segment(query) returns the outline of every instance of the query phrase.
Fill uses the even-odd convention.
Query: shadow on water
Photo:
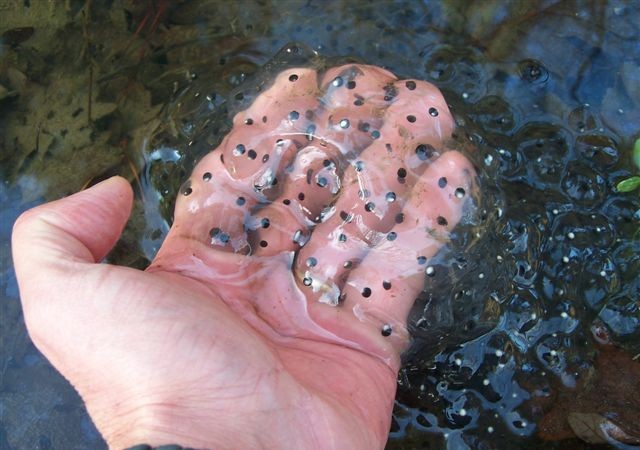
[[[608,443],[623,449],[640,445],[640,360],[640,242],[632,238],[640,226],[640,203],[637,192],[623,193],[614,189],[618,182],[637,173],[631,151],[640,131],[640,6],[633,2],[474,2],[270,2],[122,1],[106,2],[0,2],[0,202],[0,280],[2,345],[0,349],[0,448],[105,448],[75,393],[36,350],[25,333],[10,257],[10,229],[20,210],[66,195],[114,174],[126,176],[137,190],[133,217],[109,261],[143,269],[153,257],[169,228],[175,195],[197,160],[220,141],[230,126],[229,114],[251,101],[251,87],[300,58],[312,64],[344,57],[386,67],[402,77],[430,80],[443,90],[459,125],[454,143],[472,158],[480,174],[483,194],[477,219],[459,228],[458,237],[418,300],[409,320],[415,341],[400,372],[389,449],[492,448],[548,448],[597,448]],[[295,41],[305,54],[273,57],[288,43]]]

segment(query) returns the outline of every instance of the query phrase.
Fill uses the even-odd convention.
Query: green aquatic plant
[[[616,186],[617,191],[625,193],[634,191],[640,189],[640,176],[636,175],[627,178],[620,181]],[[640,137],[635,142],[633,152],[633,160],[637,168],[640,169]],[[634,238],[640,237],[640,227],[634,234]],[[640,190],[639,193],[640,196]]]
[[[630,192],[640,188],[640,176],[633,176],[623,180],[618,183],[616,187],[619,192]],[[640,169],[640,137],[635,142],[634,146],[633,155],[633,160],[636,166]]]

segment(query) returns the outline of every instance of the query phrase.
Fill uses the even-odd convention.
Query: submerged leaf
[[[633,191],[639,187],[640,187],[640,176],[635,176],[621,181],[617,184],[616,189],[620,192],[629,192]]]
[[[637,412],[640,408],[640,398],[637,394],[640,390],[640,363],[634,360],[630,354],[613,346],[602,346],[593,368],[583,373],[582,382],[576,389],[568,389],[564,386],[558,386],[559,393],[553,407],[539,422],[539,436],[545,440],[558,440],[569,439],[576,436],[590,443],[617,441],[637,445],[640,441],[640,425],[637,420]]]
[[[50,85],[45,87],[34,83],[27,83],[23,96],[28,99],[25,109],[12,114],[6,125],[9,160],[13,175],[22,187],[25,200],[39,197],[56,198],[80,189],[86,183],[120,161],[122,154],[120,150],[108,144],[110,133],[95,130],[95,121],[108,116],[116,110],[116,104],[99,102],[94,99],[90,102],[88,84],[85,76],[68,77],[53,78]]]
[[[629,435],[617,425],[599,414],[589,413],[570,413],[567,418],[568,423],[575,434],[584,441],[591,444],[618,443],[628,444],[632,445],[640,443],[640,438]]]
[[[602,425],[608,421],[600,415],[593,413],[570,413],[567,418],[568,423],[575,434],[581,439],[586,442],[594,444],[607,442],[606,438],[602,430]]]

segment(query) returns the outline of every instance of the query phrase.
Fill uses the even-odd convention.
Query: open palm
[[[330,69],[320,81],[312,69],[289,69],[248,109],[234,118],[234,129],[218,148],[199,163],[177,202],[174,225],[157,257],[146,272],[98,263],[114,245],[130,213],[132,190],[122,178],[114,178],[68,198],[29,211],[18,220],[14,233],[13,250],[27,325],[34,342],[79,391],[99,430],[114,449],[145,442],[156,445],[174,443],[201,448],[382,448],[387,439],[400,352],[407,346],[406,315],[424,281],[425,269],[463,213],[463,207],[472,189],[473,168],[459,152],[443,150],[442,141],[451,132],[452,122],[444,100],[434,87],[423,82],[397,81],[390,73],[364,65]]]

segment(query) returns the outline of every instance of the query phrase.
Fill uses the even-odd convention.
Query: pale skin
[[[370,176],[371,199],[397,182],[398,202],[403,221],[386,221],[385,212],[373,220],[358,202],[360,183],[350,183],[350,168],[342,176],[343,187],[336,202],[349,202],[361,228],[333,216],[325,222],[347,234],[352,247],[334,245],[335,236],[318,225],[304,228],[309,243],[301,247],[289,238],[296,215],[282,220],[278,209],[246,210],[260,218],[268,213],[273,226],[247,232],[224,222],[231,229],[229,246],[213,232],[221,220],[233,221],[233,210],[222,217],[205,212],[205,206],[236,202],[247,176],[233,177],[233,170],[255,173],[240,162],[219,164],[218,150],[195,168],[189,193],[178,201],[174,225],[155,261],[146,271],[100,263],[117,241],[129,217],[133,193],[127,181],[116,176],[82,192],[26,212],[14,224],[13,253],[27,327],[34,343],[81,394],[89,413],[111,449],[119,449],[141,443],[156,445],[172,443],[198,448],[382,449],[387,441],[400,355],[409,343],[405,323],[408,311],[424,283],[424,263],[417,257],[431,258],[446,241],[449,232],[460,219],[466,199],[454,194],[457,187],[472,193],[472,166],[459,152],[442,150],[420,168],[413,151],[422,141],[437,146],[433,133],[426,136],[389,131],[398,118],[389,113],[380,128],[400,154]],[[320,301],[321,291],[303,283],[305,274],[345,292],[336,306]],[[374,145],[367,140],[357,158],[371,167],[382,159]],[[431,102],[439,102],[438,129],[451,125],[446,104],[425,86]],[[397,233],[392,239],[364,239],[360,234],[365,227],[368,233]],[[269,246],[255,246],[250,255],[240,244],[233,250],[231,242],[250,243],[269,240]],[[202,180],[202,172],[227,181],[213,189]],[[407,166],[409,185],[396,179],[397,163]],[[444,214],[447,218],[446,230],[426,233]],[[346,255],[357,255],[358,266],[343,270]],[[236,126],[236,138],[246,140],[253,132]],[[309,203],[324,193],[318,189],[306,191]],[[288,192],[284,186],[271,205],[281,204]],[[309,264],[309,257],[319,257],[316,267]],[[248,197],[247,209],[259,201]],[[281,185],[296,179],[283,177]],[[370,296],[362,293],[371,286]]]

